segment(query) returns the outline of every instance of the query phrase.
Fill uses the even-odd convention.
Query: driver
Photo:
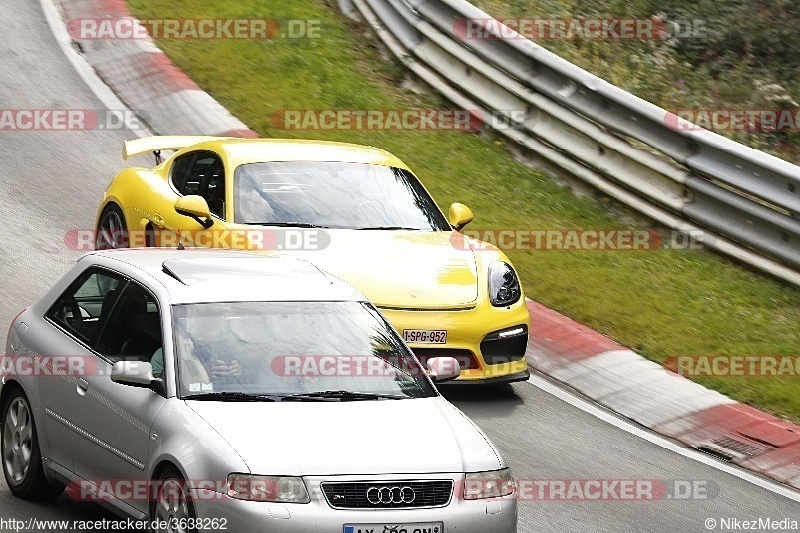
[[[179,372],[182,386],[186,389],[194,389],[190,384],[207,384],[213,381],[218,382],[230,379],[237,379],[242,373],[242,367],[235,358],[228,363],[220,359],[206,359],[199,355],[194,343],[185,332],[180,332],[176,337],[176,348],[175,352],[179,362]],[[162,377],[164,367],[163,350],[160,346],[153,354],[150,360],[153,376],[158,378]]]

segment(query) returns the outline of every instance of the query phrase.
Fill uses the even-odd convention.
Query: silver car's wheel
[[[9,485],[18,486],[24,482],[31,465],[33,438],[33,428],[30,410],[24,398],[19,396],[10,401],[6,412],[5,421],[3,427],[3,465]]]
[[[127,229],[122,211],[114,204],[110,204],[103,210],[97,230],[95,248],[99,250],[122,248],[128,248],[128,242]]]
[[[195,516],[194,508],[186,486],[186,482],[178,471],[173,468],[168,468],[162,475],[159,485],[158,495],[155,502],[152,517],[158,525],[157,533],[194,533],[196,530],[193,523]]]
[[[12,493],[17,497],[29,499],[51,498],[63,492],[63,485],[51,485],[44,475],[35,425],[30,404],[21,390],[17,390],[7,399],[3,412],[2,437],[0,437],[0,451],[5,479]]]

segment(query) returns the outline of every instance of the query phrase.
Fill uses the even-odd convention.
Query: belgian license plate
[[[346,524],[343,529],[343,533],[443,533],[443,522],[433,522],[431,523],[386,524]]]
[[[403,337],[406,342],[441,344],[446,344],[447,330],[403,330]]]

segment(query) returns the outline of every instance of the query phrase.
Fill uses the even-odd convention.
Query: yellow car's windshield
[[[446,219],[416,178],[407,170],[379,165],[339,162],[290,161],[246,164],[237,167],[234,177],[234,222],[244,224],[279,225],[309,225],[332,228],[367,229],[405,229],[443,231],[451,229]]]

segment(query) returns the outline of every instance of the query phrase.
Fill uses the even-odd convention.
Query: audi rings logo
[[[366,496],[370,504],[375,505],[410,504],[414,502],[416,496],[414,490],[409,486],[392,486],[394,487],[384,486],[381,487],[373,486],[367,489]]]

